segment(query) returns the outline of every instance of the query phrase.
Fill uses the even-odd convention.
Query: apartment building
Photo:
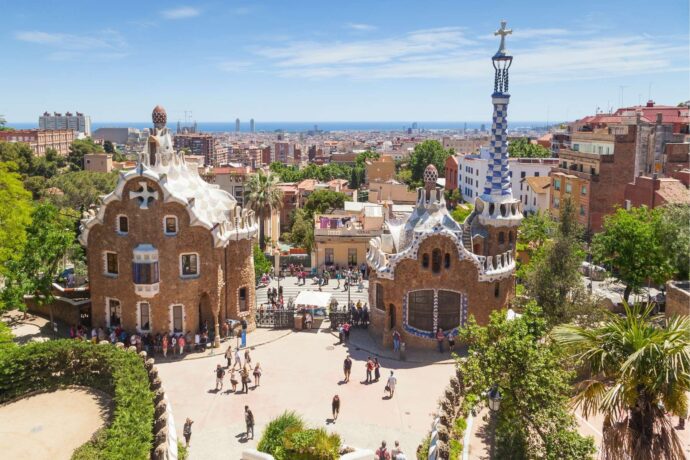
[[[0,131],[0,142],[22,142],[28,144],[34,154],[38,156],[45,156],[46,150],[51,148],[57,151],[58,155],[63,156],[67,156],[69,152],[69,147],[75,138],[75,131],[70,129],[60,130],[47,130],[28,129],[24,130],[14,130]]]
[[[205,157],[205,166],[219,166],[228,163],[228,148],[220,145],[219,141],[210,134],[196,133],[183,133],[174,135],[174,146],[175,150],[181,150],[185,149],[193,155],[201,155]]]
[[[74,114],[67,112],[64,115],[55,111],[52,115],[48,112],[44,112],[39,118],[38,127],[42,130],[49,130],[53,131],[66,130],[71,130],[82,134],[88,137],[91,136],[91,122],[90,117],[78,112]]]

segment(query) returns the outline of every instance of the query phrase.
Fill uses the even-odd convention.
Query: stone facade
[[[87,247],[88,267],[92,305],[92,324],[97,327],[121,325],[125,330],[156,333],[197,331],[207,321],[210,329],[228,319],[244,318],[254,327],[255,284],[252,251],[252,243],[257,227],[252,213],[241,209],[229,194],[205,182],[198,176],[195,166],[187,167],[183,155],[173,152],[169,131],[157,126],[155,135],[150,138],[135,170],[121,176],[115,191],[105,197],[103,205],[84,219],[80,241]]]
[[[670,318],[676,315],[690,315],[690,281],[671,281],[666,284],[666,306],[665,313],[666,317]]]

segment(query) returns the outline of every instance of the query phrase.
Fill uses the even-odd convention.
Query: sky
[[[14,1],[6,0],[0,9],[0,112],[10,122],[36,122],[42,111],[83,111],[95,121],[148,121],[152,108],[159,103],[167,109],[169,121],[185,120],[185,110],[198,121],[258,120],[271,121],[475,121],[490,120],[493,71],[490,58],[497,51],[499,39],[492,34],[504,18],[513,32],[506,40],[514,59],[511,69],[509,118],[514,121],[571,120],[602,110],[643,103],[650,97],[661,104],[674,104],[690,99],[689,5],[687,0],[563,1],[440,1],[374,0],[324,1],[215,0],[202,1]]]

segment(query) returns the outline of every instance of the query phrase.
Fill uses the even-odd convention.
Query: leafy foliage
[[[15,171],[23,175],[30,174],[34,159],[34,156],[28,144],[20,142],[0,142],[0,161],[13,163],[15,167]]]
[[[13,171],[8,163],[0,163],[0,222],[3,222],[0,226],[0,275],[6,275],[8,262],[17,260],[22,252],[26,239],[26,227],[31,221],[31,194],[24,189],[19,174]]]
[[[669,256],[671,265],[675,272],[675,279],[686,280],[690,278],[690,205],[674,204],[664,206],[660,210],[660,222],[657,229],[661,244],[665,253]]]
[[[536,305],[532,303],[527,305],[522,316],[511,320],[506,319],[505,311],[494,311],[487,327],[480,327],[472,320],[462,336],[468,345],[468,357],[458,361],[458,365],[475,392],[496,386],[500,391],[502,398],[496,429],[496,458],[517,459],[541,458],[546,459],[577,459],[590,458],[594,451],[592,438],[584,438],[577,433],[577,425],[567,406],[572,374],[562,368],[560,351],[544,338],[547,331],[547,324]]]
[[[303,248],[310,254],[314,244],[314,221],[312,216],[303,209],[296,209],[292,214],[292,224],[291,231],[283,234],[283,238],[288,242]]]
[[[259,451],[271,454],[278,460],[290,460],[294,459],[307,460],[333,460],[339,458],[340,438],[337,434],[330,434],[323,428],[314,429],[305,427],[303,419],[293,411],[286,411],[267,425],[257,447]]]
[[[270,272],[271,266],[272,266],[271,262],[257,244],[253,246],[253,256],[254,264],[255,276],[257,280],[264,274]]]
[[[593,255],[596,261],[613,267],[615,275],[626,285],[624,298],[627,303],[630,294],[645,285],[647,278],[657,283],[663,283],[671,277],[674,271],[671,255],[666,252],[662,237],[664,224],[659,210],[650,210],[644,206],[627,210],[618,208],[615,214],[605,217],[602,231],[594,236],[592,246]]]
[[[84,210],[89,208],[93,204],[98,203],[101,196],[111,192],[116,187],[118,176],[118,172],[112,172],[108,173],[87,171],[74,171],[51,178],[46,184],[47,188],[53,187],[59,189],[64,194],[45,194],[44,197],[49,201],[59,207],[64,208],[71,208],[77,210]]]
[[[663,320],[652,315],[653,305],[629,307],[626,303],[624,317],[606,311],[606,320],[594,328],[566,325],[555,327],[553,337],[570,352],[570,357],[577,365],[584,365],[591,375],[579,385],[574,401],[582,410],[584,417],[601,412],[605,415],[603,431],[603,458],[627,458],[643,460],[684,458],[683,447],[664,411],[687,417],[688,403],[686,392],[690,390],[690,375],[687,371],[690,367],[690,317],[684,316]]]
[[[556,232],[557,225],[555,221],[549,213],[539,210],[535,213],[527,216],[523,219],[518,235],[518,242],[527,245],[531,245],[535,248],[539,248],[547,241],[553,237]]]
[[[104,151],[103,146],[96,144],[90,137],[85,139],[78,139],[73,141],[69,148],[69,152],[67,160],[71,167],[75,171],[84,169],[84,157],[86,154],[97,153],[103,153]]]
[[[349,197],[342,193],[326,189],[324,190],[317,190],[310,194],[305,203],[304,208],[308,215],[312,217],[317,214],[324,213],[336,209],[343,209],[345,201],[350,201]]]
[[[137,459],[149,459],[153,438],[154,405],[147,374],[142,360],[137,354],[112,347],[71,340],[56,340],[9,348],[0,353],[0,404],[34,391],[48,391],[71,385],[92,387],[112,395],[115,405],[113,423],[108,427],[97,458],[106,460]]]
[[[278,186],[279,179],[277,175],[270,173],[267,174],[260,170],[249,178],[245,191],[246,205],[255,212],[259,220],[260,228],[260,232],[259,243],[261,248],[265,249],[265,220],[270,216],[273,209],[280,209],[283,204],[283,196],[282,191]]]
[[[547,158],[551,157],[551,152],[544,147],[538,144],[533,144],[525,137],[510,141],[508,146],[509,156],[515,158]]]
[[[13,340],[14,336],[10,328],[4,321],[0,321],[0,351],[6,348],[16,346]]]
[[[456,206],[451,213],[451,215],[456,222],[460,223],[464,223],[465,219],[471,214],[474,208],[471,204],[463,204]]]
[[[82,248],[75,242],[75,221],[73,216],[62,214],[53,206],[43,202],[35,208],[31,216],[31,223],[26,229],[27,240],[19,257],[9,261],[6,265],[5,288],[1,295],[4,308],[14,308],[25,309],[24,295],[37,295],[37,301],[46,304],[52,302],[53,298],[51,285],[57,274],[60,263],[67,254],[81,254]]]
[[[423,173],[428,165],[432,164],[438,169],[439,177],[443,177],[445,170],[445,163],[448,157],[453,154],[452,148],[447,150],[436,140],[427,140],[416,145],[413,152],[410,157],[408,163],[407,168],[411,171],[409,181],[405,181],[412,187],[417,187],[422,185],[423,181]]]

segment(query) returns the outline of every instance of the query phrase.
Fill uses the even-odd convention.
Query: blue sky
[[[0,19],[0,112],[11,122],[35,122],[40,112],[78,110],[91,115],[94,121],[146,121],[156,103],[166,107],[171,121],[182,119],[187,109],[200,121],[222,121],[253,118],[266,121],[381,121],[484,120],[490,118],[493,71],[490,60],[499,43],[492,34],[504,18],[514,32],[506,41],[515,58],[511,73],[510,120],[574,119],[620,103],[622,91],[626,106],[646,101],[649,93],[658,103],[675,104],[689,97],[688,1],[684,0],[640,1],[414,1],[221,1],[185,2],[120,0],[105,2],[75,0],[68,2],[24,0],[4,3]]]

